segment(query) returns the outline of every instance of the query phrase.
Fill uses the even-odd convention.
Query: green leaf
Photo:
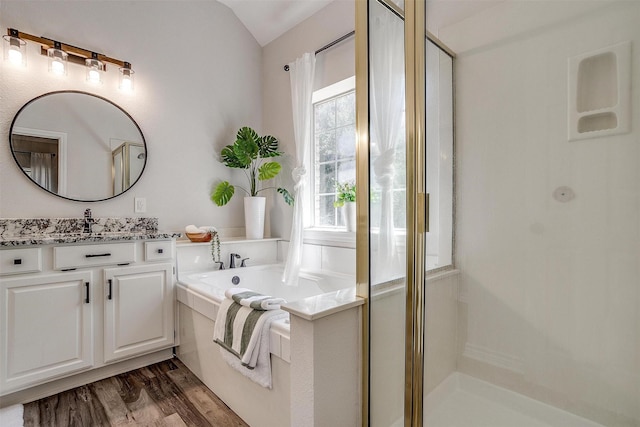
[[[249,166],[253,160],[257,159],[259,148],[258,144],[259,140],[258,134],[252,129],[248,127],[241,127],[237,134],[237,139],[233,146],[234,153],[239,162],[245,167]]]
[[[237,135],[237,141],[242,141],[253,142],[254,144],[258,144],[260,139],[257,133],[252,128],[248,127],[243,127],[238,130]]]
[[[222,159],[225,166],[233,168],[245,168],[248,166],[239,161],[234,151],[233,146],[227,145],[221,152]]]
[[[253,142],[249,140],[237,140],[233,146],[234,153],[239,162],[245,166],[243,167],[248,167],[253,160],[257,158],[258,150],[258,145]]]
[[[278,188],[277,191],[278,193],[282,194],[283,197],[286,203],[291,206],[294,204],[294,198],[289,192],[289,191],[283,188]]]
[[[336,208],[343,207],[345,203],[345,201],[343,200],[337,199],[339,200],[334,201],[333,206]]]
[[[226,180],[217,185],[214,191],[211,196],[211,200],[218,206],[223,206],[227,204],[230,200],[234,194],[235,190],[234,186],[230,184]]]
[[[267,162],[262,165],[258,170],[259,174],[258,179],[262,181],[274,178],[276,176],[277,176],[281,169],[281,165],[276,162]]]
[[[276,157],[281,155],[282,153],[278,152],[278,140],[274,137],[270,135],[267,135],[260,138],[258,143],[259,145],[259,150],[260,156],[264,158],[271,157]]]

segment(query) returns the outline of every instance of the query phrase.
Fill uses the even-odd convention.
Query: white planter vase
[[[356,220],[356,202],[345,202],[342,210],[347,232],[355,232],[357,227]]]
[[[263,239],[264,235],[264,225],[265,211],[266,197],[245,197],[244,200],[245,222],[245,233],[247,239]]]

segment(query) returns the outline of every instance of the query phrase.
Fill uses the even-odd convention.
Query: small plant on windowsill
[[[356,232],[356,209],[355,205],[356,197],[356,187],[355,183],[351,181],[341,183],[337,181],[336,186],[336,199],[334,203],[334,207],[341,208],[346,228],[348,232]]]

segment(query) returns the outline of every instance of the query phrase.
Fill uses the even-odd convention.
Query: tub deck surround
[[[279,238],[267,238],[256,240],[251,240],[244,237],[232,236],[225,236],[226,230],[221,230],[220,244],[220,252],[221,260],[224,264],[225,268],[229,267],[230,254],[235,253],[240,255],[242,259],[247,258],[246,264],[248,267],[253,266],[271,264],[277,263],[281,258],[278,249]],[[178,273],[183,275],[187,272],[209,272],[218,270],[218,265],[213,261],[211,251],[211,242],[198,243],[182,240],[176,241]]]
[[[0,219],[0,247],[9,247],[56,244],[103,242],[112,241],[143,240],[169,239],[180,238],[183,233],[163,232],[158,232],[158,218],[95,218],[91,226],[92,233],[83,233],[84,218],[45,218],[23,219]]]
[[[280,308],[293,315],[312,321],[364,304],[364,299],[355,296],[355,284],[353,276],[338,273],[302,270],[300,274],[300,284],[296,287],[288,287],[281,284],[283,264],[272,264],[218,271],[183,271],[178,266],[177,300],[188,307],[215,321],[225,290],[233,287],[232,278],[236,277],[240,279],[238,286],[246,287],[262,294],[282,297],[289,301]],[[271,353],[290,363],[290,334],[289,319],[273,322],[271,329]]]
[[[350,288],[326,293],[283,304],[281,308],[289,313],[306,320],[313,321],[355,307],[357,307],[364,304],[365,299],[355,295],[355,284],[354,287]]]
[[[180,342],[178,357],[233,410],[249,424],[270,427],[309,425],[360,425],[360,379],[361,341],[359,325],[363,300],[355,296],[355,279],[353,275],[317,270],[302,270],[298,287],[284,286],[281,281],[283,265],[278,263],[278,238],[271,241],[253,241],[231,240],[222,245],[222,260],[227,261],[229,252],[238,253],[263,265],[219,271],[211,259],[209,244],[177,243],[178,273],[177,298],[179,302]],[[220,347],[213,342],[213,331],[219,306],[224,296],[225,289],[233,287],[233,276],[240,280],[237,286],[245,287],[267,295],[285,298],[288,302],[281,307],[289,313],[289,318],[272,323],[270,334],[270,349],[272,357],[273,390],[268,390],[251,381],[227,365],[220,355]]]

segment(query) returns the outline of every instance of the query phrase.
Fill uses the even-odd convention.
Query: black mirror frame
[[[9,147],[12,155],[17,166],[20,170],[28,179],[31,182],[39,188],[57,197],[68,200],[77,202],[88,203],[99,202],[113,199],[124,194],[137,184],[143,175],[148,161],[148,150],[145,137],[140,127],[130,114],[121,107],[108,99],[98,95],[82,91],[72,90],[63,90],[45,93],[30,100],[20,108],[13,118],[9,131]],[[145,157],[143,166],[137,179],[125,190],[118,194],[108,197],[100,199],[84,200],[76,199],[64,196],[53,192],[41,186],[31,179],[25,171],[21,167],[13,149],[12,139],[13,129],[16,121],[22,111],[32,103],[41,98],[56,94],[62,94],[65,93],[73,93],[91,96],[104,101],[112,105],[124,113],[136,127],[140,134],[145,151]]]

